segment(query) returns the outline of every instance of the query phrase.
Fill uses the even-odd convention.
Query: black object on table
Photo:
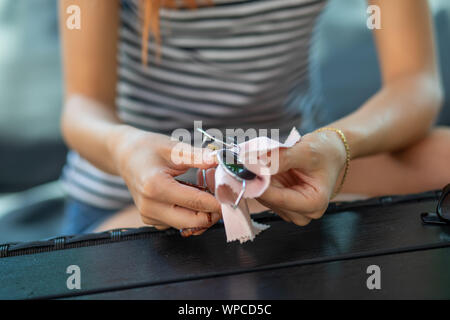
[[[288,224],[272,214],[264,213],[255,220],[272,225],[253,241],[241,245],[237,242],[226,243],[224,227],[218,224],[199,237],[182,238],[176,230],[162,232],[149,228],[130,230],[117,230],[100,234],[65,237],[40,242],[0,246],[0,299],[42,298],[141,299],[332,299],[353,298],[357,299],[416,298],[435,299],[450,298],[450,226],[426,226],[421,223],[420,213],[434,210],[440,192],[434,191],[417,195],[385,197],[356,202],[331,204],[323,218],[303,227]],[[79,266],[81,273],[81,289],[69,290],[66,284],[68,277],[66,270],[71,265]],[[379,266],[381,289],[368,289],[367,280],[371,275],[366,270],[371,265]]]

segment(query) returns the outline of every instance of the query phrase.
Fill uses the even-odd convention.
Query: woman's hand
[[[203,231],[211,226],[220,219],[220,206],[217,200],[210,194],[177,182],[174,177],[184,173],[190,168],[208,168],[214,166],[214,161],[209,159],[210,150],[194,148],[188,145],[173,141],[167,136],[143,131],[127,126],[121,126],[109,137],[108,146],[117,170],[125,181],[133,197],[135,203],[141,215],[142,221],[146,224],[154,226],[159,229],[166,229],[171,226],[178,229],[197,228]]]
[[[313,132],[302,137],[301,141],[291,148],[280,150],[279,167],[277,173],[272,176],[270,186],[262,196],[257,200],[274,211],[285,220],[301,226],[307,225],[311,220],[321,218],[326,209],[340,177],[341,172],[345,165],[346,155],[345,147],[336,133],[331,131]]]

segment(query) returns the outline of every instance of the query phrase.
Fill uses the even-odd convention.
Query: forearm
[[[442,93],[439,81],[432,77],[413,77],[409,79],[404,79],[391,83],[383,88],[359,109],[353,113],[329,125],[341,129],[346,136],[350,147],[352,159],[384,152],[391,152],[404,148],[424,136],[432,125],[439,111],[442,100]]]
[[[117,78],[117,47],[120,9],[119,0],[80,0],[76,2],[80,8],[82,15],[82,27],[78,30],[69,29],[66,25],[67,14],[66,10],[74,1],[60,0],[60,31],[62,39],[62,55],[65,85],[65,104],[61,123],[63,135],[68,145],[97,167],[112,174],[117,174],[110,147],[122,125],[116,116],[115,105]]]
[[[371,0],[370,3],[379,7],[382,14],[382,27],[373,31],[378,57],[383,86],[381,90],[358,110],[350,115],[332,124],[343,130],[347,137],[350,145],[352,158],[356,158],[384,152],[392,152],[406,147],[426,135],[433,123],[439,111],[442,100],[442,92],[437,64],[433,33],[432,17],[426,0],[409,1],[405,0],[390,1],[386,0]]]
[[[118,174],[113,160],[112,149],[119,132],[127,129],[127,126],[123,125],[116,116],[112,108],[107,107],[98,102],[79,95],[73,95],[68,97],[64,107],[62,118],[62,130],[65,141],[71,149],[75,150],[83,157],[99,168],[111,174]]]

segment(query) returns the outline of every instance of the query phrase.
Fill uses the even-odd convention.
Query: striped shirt
[[[122,0],[118,71],[119,77],[116,103],[118,115],[123,122],[141,129],[170,135],[175,130],[181,128],[192,130],[194,121],[202,120],[202,128],[250,128],[279,129],[282,136],[294,127],[304,127],[314,105],[315,96],[309,91],[308,76],[311,70],[308,58],[316,19],[324,6],[326,0],[214,0],[214,6],[202,7],[195,10],[183,9],[160,9],[160,19],[162,43],[159,49],[162,54],[160,61],[156,59],[157,46],[153,41],[149,42],[149,64],[143,67],[141,60],[141,27],[138,17],[139,13],[138,0]],[[119,209],[133,202],[122,178],[104,173],[72,151],[68,156],[62,179],[70,196],[94,206],[110,209]]]

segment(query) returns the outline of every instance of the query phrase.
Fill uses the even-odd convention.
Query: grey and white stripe
[[[325,4],[325,0],[214,0],[214,6],[202,7],[195,10],[181,9],[161,9],[160,16],[162,43],[160,48],[162,55],[160,62],[155,58],[156,46],[150,39],[149,46],[149,65],[144,67],[141,62],[141,36],[138,15],[138,0],[122,0],[119,52],[119,79],[116,103],[118,115],[122,121],[142,129],[170,135],[177,128],[192,129],[194,120],[203,120],[203,128],[278,128],[282,134],[289,132],[292,127],[301,125],[303,110],[311,111],[314,101],[308,89],[309,62],[308,58],[315,21]],[[122,179],[100,171],[72,151],[62,177],[69,195],[90,204],[101,208],[120,209],[131,202],[131,197]]]

